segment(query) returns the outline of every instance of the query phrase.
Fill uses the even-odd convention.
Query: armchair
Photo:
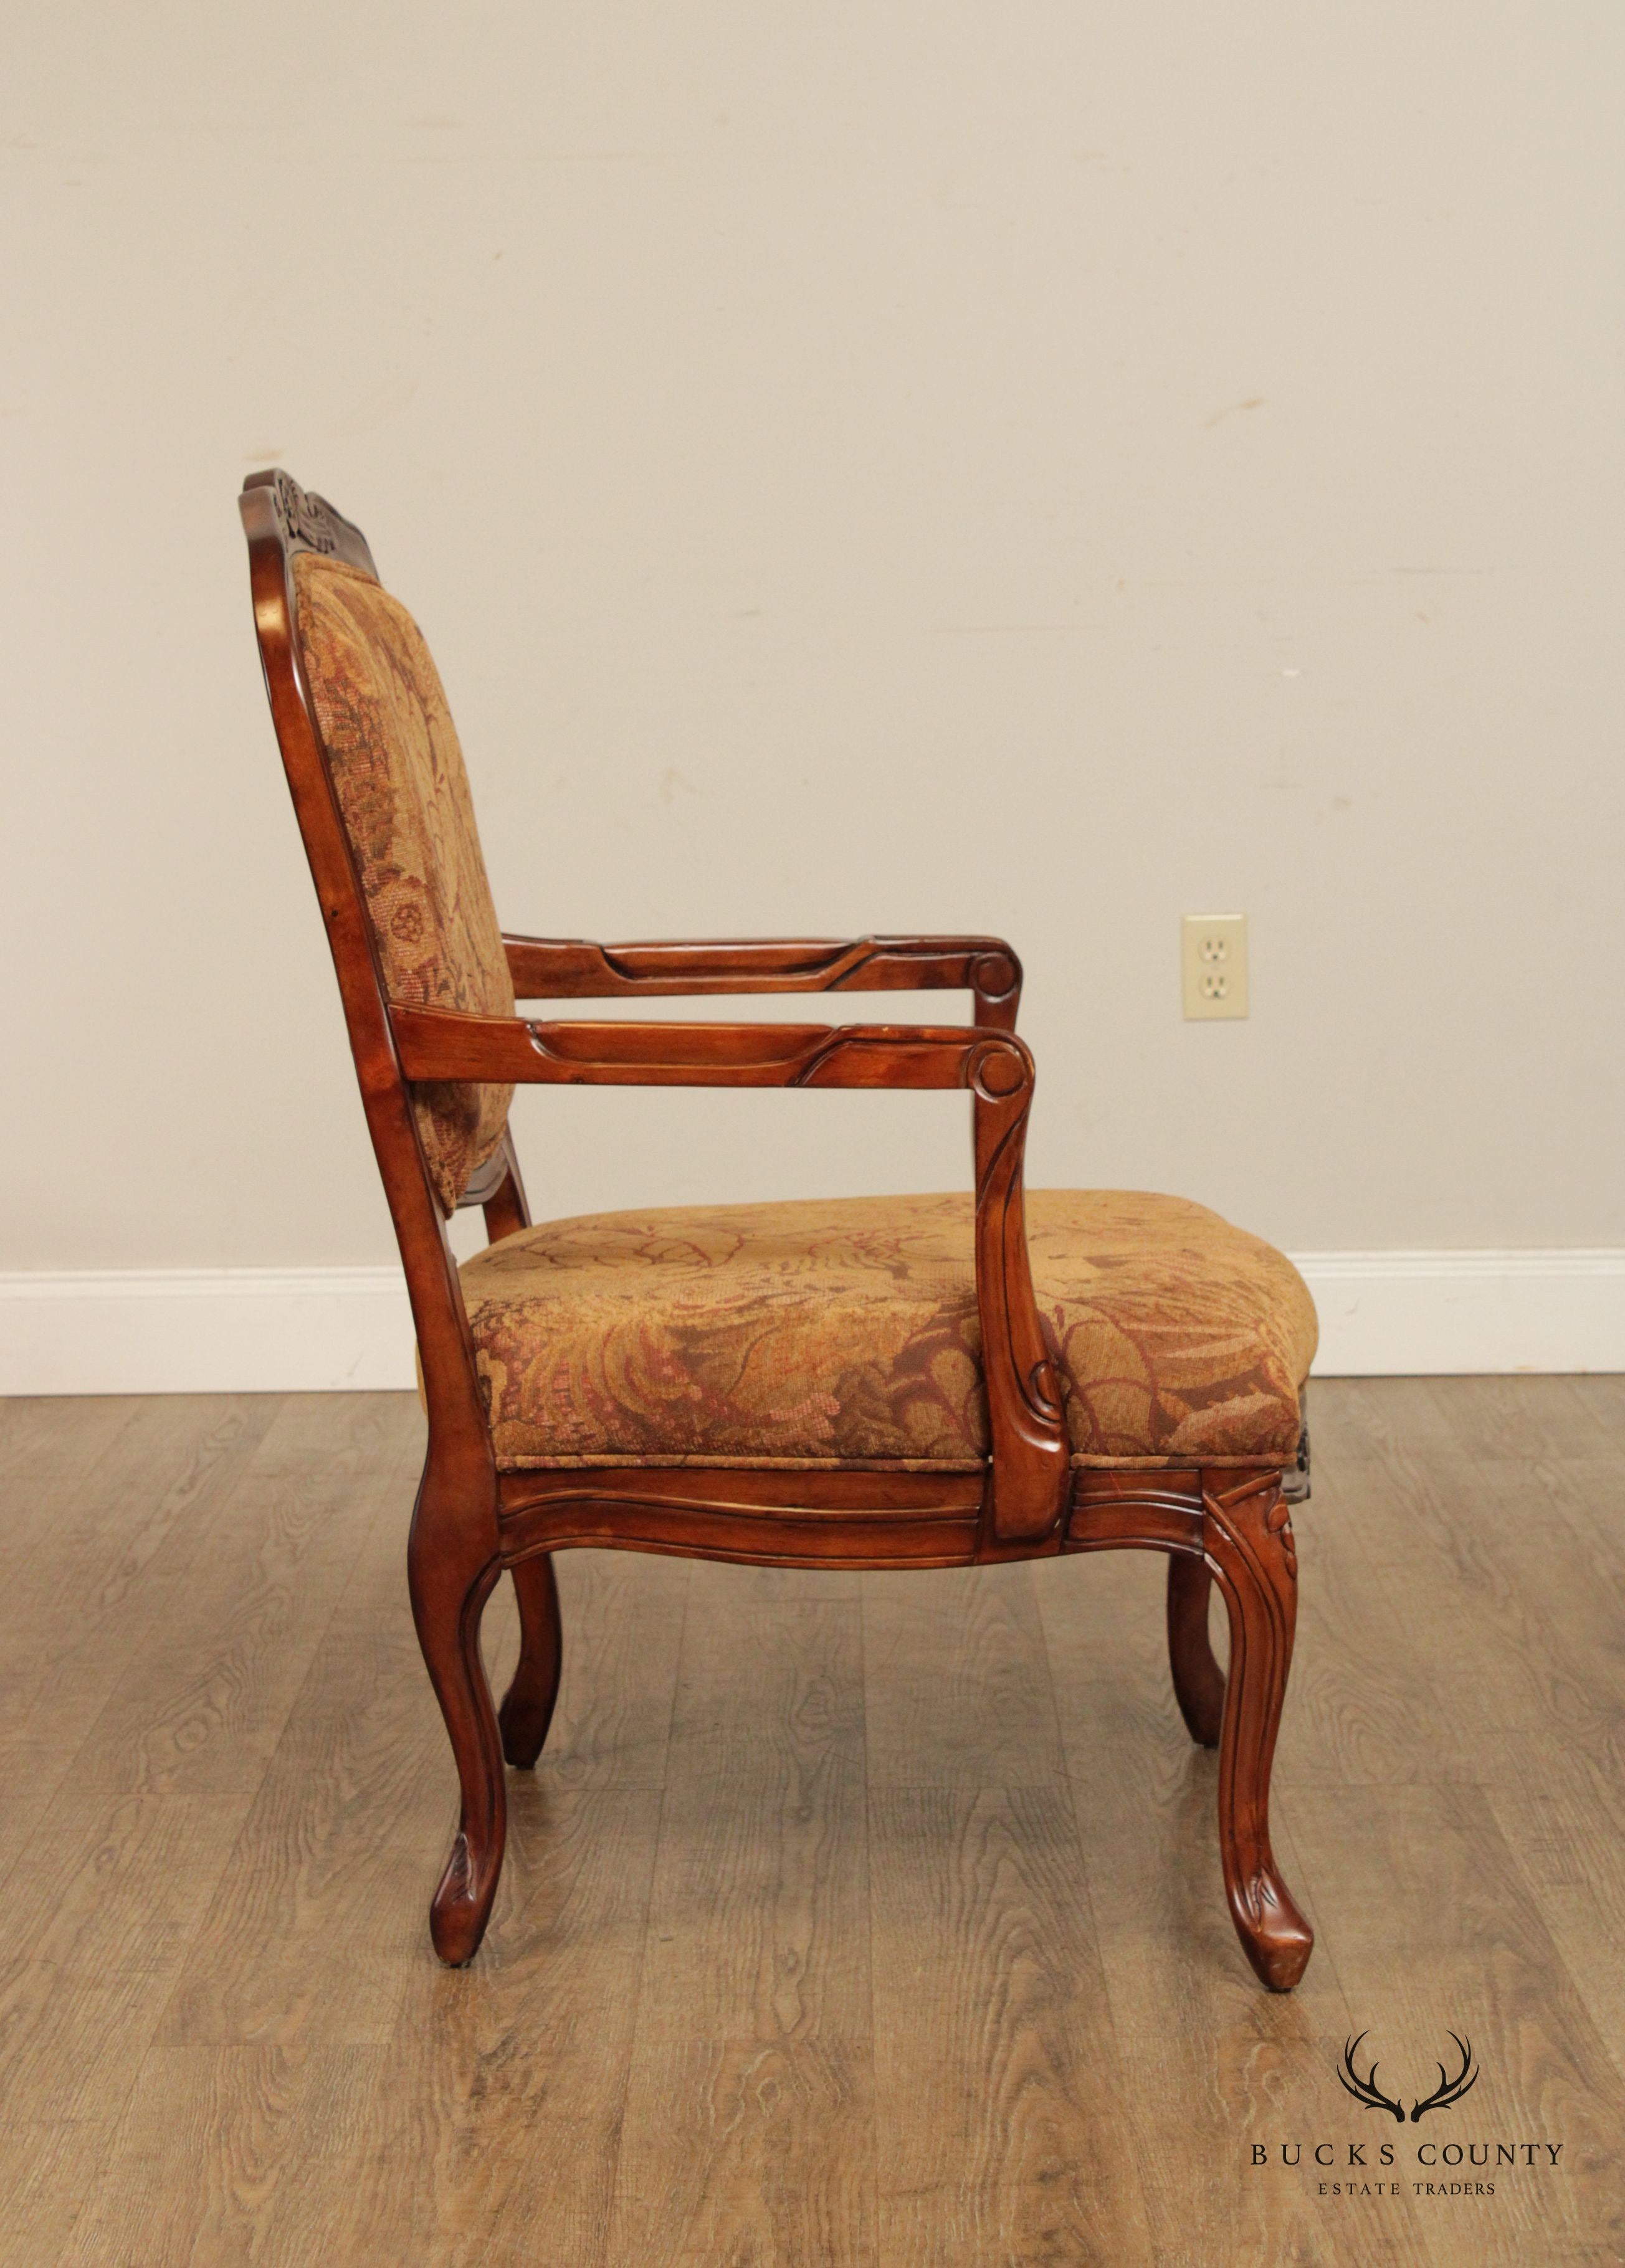
[[[1129,1546],[1169,1556],[1168,1640],[1175,1693],[1193,1737],[1219,1749],[1220,1849],[1229,1904],[1245,1952],[1267,1985],[1290,1989],[1313,1943],[1270,1852],[1267,1785],[1294,1635],[1296,1566],[1287,1498],[1316,1325],[1306,1290],[1283,1256],[1196,1205],[1111,1191],[1024,1194],[1023,1156],[1035,1064],[1015,1030],[1023,972],[1003,940],[979,936],[608,946],[503,934],[492,909],[460,749],[434,666],[410,615],[382,589],[360,531],[280,471],[253,475],[241,492],[256,625],[274,724],[332,950],[366,1117],[400,1246],[418,1344],[429,1440],[407,1551],[414,1616],[460,1777],[460,1823],[430,1911],[435,1949],[454,1965],[473,1957],[487,1923],[504,1853],[506,1764],[531,1766],[543,1746],[559,1679],[562,1640],[551,1553],[588,1544],[813,1567],[942,1567]],[[704,1208],[532,1225],[506,1117],[519,1084],[945,1089],[971,1099],[972,1196]],[[970,1026],[537,1020],[515,1012],[524,1001],[908,990],[970,990]],[[521,1658],[499,1712],[480,1663],[479,1619],[504,1570],[520,1599]],[[490,1244],[459,1269],[447,1235],[453,1211],[482,1205]],[[1215,1580],[1230,1618],[1228,1675],[1210,1651],[1207,1610]]]

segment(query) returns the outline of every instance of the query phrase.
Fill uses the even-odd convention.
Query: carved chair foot
[[[461,1830],[455,1837],[430,1909],[431,1936],[437,1956],[447,1966],[461,1967],[473,1959],[485,1933],[500,1872],[501,1847],[487,1842],[483,1852]]]
[[[1230,1627],[1230,1666],[1221,1729],[1219,1804],[1221,1853],[1228,1902],[1242,1946],[1259,1978],[1274,1991],[1289,1991],[1300,1979],[1313,1948],[1313,1933],[1282,1879],[1271,1850],[1268,1818],[1269,1782],[1295,1633],[1297,1565],[1288,1507],[1277,1481],[1271,1479],[1205,1496],[1203,1531],[1208,1563],[1224,1595]]]
[[[1213,1577],[1204,1562],[1189,1554],[1177,1553],[1170,1556],[1167,1593],[1167,1634],[1173,1688],[1182,1716],[1193,1741],[1209,1749],[1220,1742],[1225,1696],[1225,1679],[1213,1653],[1208,1630],[1208,1607]]]
[[[471,1960],[484,1933],[499,1877],[506,1840],[506,1793],[496,1715],[480,1653],[479,1632],[483,1611],[500,1572],[500,1561],[478,1535],[476,1523],[459,1518],[454,1506],[435,1502],[437,1493],[426,1475],[414,1520],[408,1555],[412,1603],[420,1646],[442,1712],[460,1778],[461,1810],[458,1830],[430,1909],[431,1933],[438,1957],[456,1967]]]
[[[511,1571],[519,1602],[521,1639],[521,1658],[498,1716],[503,1752],[509,1765],[524,1770],[535,1766],[545,1742],[558,1690],[562,1661],[562,1635],[557,1585],[550,1555],[540,1555],[515,1565]]]
[[[1270,1991],[1289,1992],[1302,1978],[1313,1948],[1314,1933],[1273,1864],[1244,1882],[1227,1881],[1226,1889],[1231,1912],[1242,1947],[1256,1974]]]

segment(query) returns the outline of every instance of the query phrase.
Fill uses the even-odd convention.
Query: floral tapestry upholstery
[[[343,816],[367,902],[388,996],[395,1003],[512,1016],[514,996],[476,830],[461,747],[435,666],[412,618],[374,579],[343,561],[302,552],[292,561],[301,657]],[[447,1214],[502,1139],[513,1090],[509,1086],[435,1082],[414,1088],[414,1108],[432,1184]]]
[[[505,1468],[726,1462],[795,1467],[973,1469],[989,1452],[968,1194],[625,1212],[564,1220],[516,1233],[466,1263],[460,1271],[499,1465]],[[1318,1343],[1315,1313],[1305,1285],[1282,1255],[1197,1204],[1133,1191],[1030,1192],[1029,1241],[1039,1313],[1061,1376],[1075,1464],[1111,1466],[1293,1461],[1299,1433],[1298,1393]]]

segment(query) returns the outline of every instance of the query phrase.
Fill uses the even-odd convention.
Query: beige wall
[[[1625,1243],[1621,1068],[1621,15],[1614,5],[929,6],[132,8],[70,1],[11,14],[1,97],[4,443],[6,1057],[0,1265],[38,1268],[372,1261],[389,1249],[324,951],[257,681],[233,492],[246,470],[277,459],[357,516],[434,644],[463,730],[504,918],[545,932],[610,937],[975,926],[1007,932],[1025,956],[1039,1079],[1031,1176],[1184,1189],[1296,1248]],[[963,1114],[945,1099],[549,1094],[521,1113],[533,1202],[550,1211],[686,1197],[941,1184],[965,1169]],[[1186,1027],[1177,993],[1179,912],[1239,908],[1252,922],[1252,1020]]]

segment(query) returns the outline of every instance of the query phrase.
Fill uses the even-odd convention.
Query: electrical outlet
[[[1245,915],[1185,915],[1182,924],[1183,1013],[1186,1020],[1245,1019],[1248,1014],[1248,969]]]

